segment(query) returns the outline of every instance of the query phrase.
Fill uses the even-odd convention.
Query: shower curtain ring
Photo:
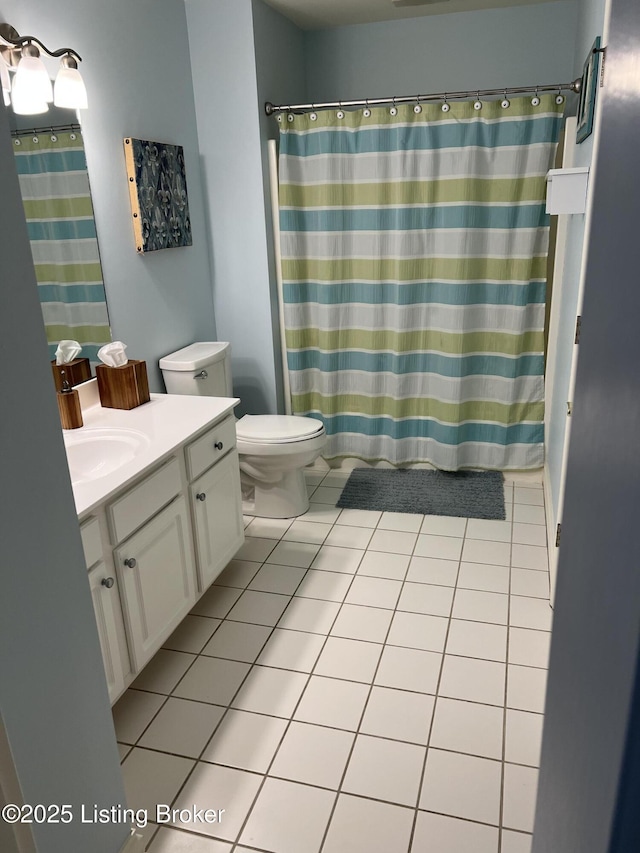
[[[312,108],[312,112],[310,113],[310,117],[311,121],[316,121],[317,119],[317,114],[315,111],[315,104],[311,103]]]
[[[478,90],[476,94],[476,100],[473,105],[475,111],[476,110],[477,111],[482,109],[482,102],[480,101],[479,90]]]
[[[565,101],[564,97],[561,93],[561,89],[559,87],[555,100],[556,105],[560,105]]]
[[[510,107],[510,102],[508,98],[507,97],[507,88],[505,88],[504,93],[504,98],[502,102],[501,101],[501,106],[504,110]]]
[[[342,104],[340,100],[338,103],[339,109],[336,114],[336,115],[338,119],[343,119],[345,115],[344,111],[342,109]]]
[[[368,100],[369,99],[365,99],[365,108],[363,111],[363,115],[366,119],[367,118],[371,116],[371,111],[369,107]]]
[[[416,104],[414,107],[414,113],[419,115],[422,111],[422,106],[421,108],[419,96],[416,96]]]
[[[390,110],[390,115],[395,116],[397,115],[398,109],[397,111],[396,100],[396,96],[392,97],[393,104],[392,108]]]
[[[450,106],[448,102],[447,101],[447,93],[443,93],[443,98],[444,102],[441,108],[442,111],[446,113],[450,110]]]
[[[536,87],[535,91],[534,96],[531,100],[531,102],[532,106],[537,107],[540,103],[540,99],[538,93],[538,87]]]

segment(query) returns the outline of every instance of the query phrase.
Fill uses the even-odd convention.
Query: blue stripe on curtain
[[[352,282],[326,283],[308,282],[284,285],[284,299],[288,304],[313,303],[329,305],[348,303],[356,303],[377,305],[395,301],[399,306],[426,302],[450,305],[471,304],[486,304],[524,306],[530,304],[541,304],[545,302],[546,282],[539,281],[518,287],[511,284],[491,284],[484,282],[469,284],[456,284],[441,282],[429,282],[410,284]]]

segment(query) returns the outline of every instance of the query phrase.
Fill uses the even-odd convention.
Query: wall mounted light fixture
[[[15,113],[27,115],[48,112],[48,103],[54,102],[55,106],[73,109],[87,109],[87,90],[78,69],[79,53],[69,48],[64,48],[54,51],[49,50],[40,40],[33,36],[21,36],[10,24],[0,23],[0,75],[5,106],[12,105]],[[53,87],[46,67],[40,57],[40,48],[51,57],[60,58],[60,66]],[[13,83],[9,72],[15,72]]]

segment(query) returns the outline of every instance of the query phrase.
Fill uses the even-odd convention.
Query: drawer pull
[[[214,448],[219,451],[223,449],[223,443],[221,442],[215,442],[214,444]]]
[[[197,493],[196,495],[196,499],[199,501],[205,501],[206,499],[206,494],[204,493]]]
[[[102,579],[101,584],[103,586],[107,588],[107,589],[111,589],[114,585],[115,582],[113,577],[110,577]]]
[[[135,558],[128,558],[124,560],[124,565],[128,567],[129,568],[134,568],[137,566],[137,562]]]

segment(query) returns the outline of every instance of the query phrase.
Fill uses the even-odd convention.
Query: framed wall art
[[[600,50],[601,38],[597,37],[584,64],[581,82],[580,96],[577,115],[577,124],[576,139],[577,143],[581,143],[592,133],[599,76]]]
[[[141,254],[162,249],[192,246],[192,235],[188,202],[184,155],[182,146],[143,140],[129,137],[124,139],[124,147],[136,249]]]

